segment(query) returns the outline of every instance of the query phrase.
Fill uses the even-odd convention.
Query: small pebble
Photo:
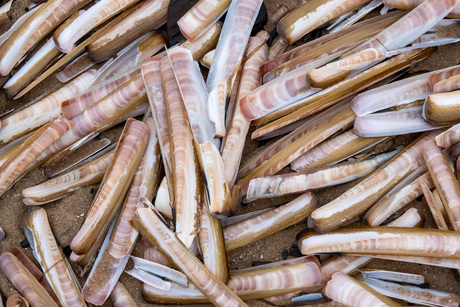
[[[297,244],[293,244],[290,248],[289,251],[289,255],[293,257],[302,257],[303,255],[300,251],[299,246],[298,248]]]
[[[285,260],[286,260],[289,255],[289,253],[287,249],[283,249],[282,253],[281,254],[282,259]]]
[[[27,239],[26,239],[22,241],[21,242],[20,244],[22,248],[25,248],[30,246],[30,245]]]

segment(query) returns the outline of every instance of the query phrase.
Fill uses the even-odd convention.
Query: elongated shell
[[[136,38],[150,31],[158,28],[166,22],[168,3],[169,5],[169,0],[145,0],[139,5],[122,20],[112,27],[106,32],[86,47],[88,54],[92,61],[99,62],[107,59],[114,55],[130,43]]]
[[[22,191],[23,201],[26,205],[41,205],[56,200],[72,193],[79,188],[99,183],[102,179],[113,157],[113,150],[111,152],[103,156],[66,173],[35,186],[27,188]]]
[[[136,170],[139,164],[146,147],[148,138],[148,129],[145,124],[130,118],[126,124],[113,158],[109,166],[100,188],[93,203],[92,207],[79,231],[72,241],[71,246],[72,250],[78,255],[86,254],[94,245],[99,243],[99,238],[105,236],[110,222],[121,204],[120,199],[122,199],[126,193]]]
[[[27,269],[15,256],[7,252],[0,256],[0,269],[20,293],[29,301],[32,306],[58,306],[47,292]]]
[[[225,240],[225,246],[228,251],[232,250],[250,243],[286,228],[306,220],[308,216],[317,206],[317,199],[312,193],[308,192],[288,203],[282,206],[265,211],[260,214],[241,221],[228,226],[223,229],[223,233]]]
[[[344,111],[339,112],[328,121],[320,124],[314,128],[308,133],[296,140],[290,145],[277,153],[271,158],[255,169],[237,183],[244,190],[242,193],[244,195],[250,180],[260,177],[273,175],[279,171],[308,150],[312,148],[319,143],[336,132],[345,127],[355,120],[355,114],[347,107]]]
[[[432,125],[423,119],[422,114],[422,106],[415,106],[398,111],[386,112],[371,114],[361,117],[357,117],[354,124],[354,132],[361,137],[381,137],[397,135],[402,135],[411,133],[422,132],[437,129],[438,127]]]
[[[194,245],[193,243],[198,230],[199,213],[202,194],[202,184],[199,172],[199,165],[193,142],[193,137],[186,111],[184,103],[181,97],[180,91],[175,79],[173,70],[168,58],[166,57],[161,60],[160,65],[161,78],[164,92],[165,101],[171,146],[171,151],[172,161],[174,204],[176,211],[176,232],[181,241],[189,248]]]
[[[250,122],[243,116],[239,103],[237,103],[230,124],[227,129],[227,133],[222,146],[222,158],[226,174],[225,178],[227,182],[234,182],[236,178],[245,142],[246,136],[249,130]],[[240,81],[238,90],[237,101],[246,94],[258,87],[261,83],[261,77],[259,71],[260,65],[267,60],[268,49],[266,45],[264,45],[245,62]]]
[[[50,121],[61,114],[61,103],[68,99],[70,99],[84,92],[94,79],[96,74],[96,70],[92,70],[83,74],[66,85],[42,99],[19,111],[14,113],[0,121],[0,140],[3,144],[8,143],[34,130]]]
[[[9,98],[13,97],[29,83],[37,75],[51,63],[57,58],[60,53],[58,49],[54,45],[53,39],[49,39],[19,70],[9,79],[3,87],[6,91]]]
[[[136,211],[136,218],[134,222],[135,227],[146,236],[149,241],[157,246],[166,257],[170,258],[177,268],[186,274],[190,281],[196,285],[209,299],[216,306],[223,304],[230,306],[246,306],[226,285],[215,277],[180,241],[162,222],[150,209],[141,208]]]
[[[87,306],[80,294],[80,288],[76,281],[73,273],[70,269],[67,261],[56,242],[48,221],[46,211],[41,208],[32,208],[25,212],[23,216],[25,225],[25,232],[29,242],[33,248],[34,256],[41,266],[44,273],[47,279],[63,306]]]
[[[423,115],[424,119],[433,124],[439,125],[448,124],[455,124],[460,122],[460,115],[458,112],[459,106],[458,102],[460,93],[460,91],[455,91],[453,92],[434,94],[431,95],[426,98],[423,108]]]
[[[403,10],[412,10],[423,2],[423,0],[383,0],[383,3],[387,6]],[[454,7],[454,9],[446,16],[449,18],[460,18],[460,5],[458,5]]]
[[[76,42],[93,28],[107,20],[137,2],[139,0],[114,0],[110,1],[102,0],[91,7],[85,12],[79,16],[70,24],[59,32],[54,35],[54,40],[56,45],[62,52],[67,53],[73,49]]]
[[[460,187],[444,154],[440,148],[436,144],[433,139],[429,142],[426,142],[423,146],[422,153],[436,187],[439,192],[442,202],[448,214],[449,221],[456,231],[460,229]]]
[[[229,288],[233,290],[243,299],[258,299],[275,295],[279,295],[318,285],[321,281],[320,266],[316,257],[301,257],[303,258],[292,259],[248,269],[237,270],[232,272],[228,284]]]
[[[201,35],[221,17],[226,11],[231,2],[230,0],[219,0],[215,1],[205,0],[200,0],[184,15],[179,19],[177,23],[181,31],[187,39],[192,41]]]
[[[385,139],[383,138],[362,138],[356,135],[352,129],[342,133],[323,142],[289,164],[292,170],[299,172],[336,163],[371,147]]]
[[[131,296],[124,286],[119,282],[118,281],[112,292],[110,296],[111,301],[114,307],[137,307],[136,303]]]
[[[24,174],[23,173],[34,163],[36,158],[41,154],[52,144],[72,127],[72,122],[62,116],[60,116],[52,122],[44,126],[27,139],[2,165],[0,168],[0,195],[4,193],[10,186],[13,183]]]
[[[423,163],[423,158],[421,152],[422,145],[427,141],[432,140],[440,131],[436,132],[431,132],[427,134],[408,146],[384,165],[364,179],[352,188],[331,202],[313,212],[312,217],[316,230],[323,233],[337,228],[353,218],[361,214],[370,207],[381,197],[393,188],[399,181],[403,180],[405,176],[411,173]]]
[[[396,150],[388,153],[384,153],[368,160],[356,162],[343,163],[310,171],[306,173],[294,173],[268,177],[263,177],[254,179],[250,181],[246,198],[251,200],[260,198],[275,197],[293,193],[300,193],[309,190],[314,190],[344,183],[358,179],[362,177],[366,176],[376,169],[398,152]]]
[[[365,306],[394,307],[402,306],[401,305],[380,294],[371,288],[344,274],[338,272],[333,275],[331,280],[327,284],[323,291],[326,296],[341,304],[348,306],[365,307]]]
[[[315,253],[336,252],[343,252],[357,254],[370,254],[377,253],[395,255],[434,257],[460,259],[460,237],[457,232],[434,229],[411,228],[397,227],[362,227],[345,227],[331,233],[322,235],[311,234],[303,237],[299,240],[301,252],[306,255]],[[432,246],[432,248],[427,248],[427,246]]]
[[[0,75],[6,76],[23,55],[24,55],[55,27],[81,6],[89,2],[88,0],[49,0],[37,10],[17,29],[0,46]]]

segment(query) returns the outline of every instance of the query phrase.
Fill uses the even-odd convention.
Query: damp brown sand
[[[43,206],[47,211],[50,224],[61,247],[67,247],[83,223],[97,190],[97,185],[78,190],[74,194],[63,199]],[[22,213],[27,207],[21,202],[21,191],[25,188],[35,185],[46,179],[40,169],[36,169],[20,180],[15,186],[0,197],[0,225],[6,233],[6,237],[0,244],[0,253],[8,251],[14,247],[21,248],[26,254],[33,259],[30,247],[22,248],[20,243],[25,240],[22,225]],[[228,254],[229,269],[238,269],[249,267],[255,262],[278,261],[283,260],[287,253],[295,254],[295,249],[291,248],[295,241],[296,234],[305,229],[307,224],[303,223],[291,227],[253,243],[235,250]],[[423,274],[432,289],[455,293],[460,293],[460,282],[454,270],[445,269],[415,264],[410,264],[393,261],[374,260],[366,267]],[[460,60],[460,44],[443,47],[439,47],[437,52],[429,58],[412,68],[412,72],[427,70],[434,70],[458,64]],[[0,113],[20,106],[41,95],[47,94],[58,88],[60,84],[52,75],[22,98],[16,101],[7,98],[4,92],[0,90]],[[144,301],[141,294],[141,283],[124,273],[120,280],[140,306],[154,306]],[[343,185],[315,192],[320,204],[326,204],[354,185],[354,182]],[[239,213],[244,213],[269,207],[289,201],[296,196],[252,202],[241,207]],[[424,199],[418,199],[392,217],[395,218],[410,207],[414,207],[420,210],[426,217],[425,227],[435,228],[434,222]],[[13,3],[13,20],[0,27],[1,34],[24,12],[24,8],[29,5],[29,1],[18,0]],[[248,138],[243,157],[243,162],[251,157],[255,150],[260,144]],[[123,126],[119,125],[114,128],[101,134],[100,138],[108,138],[112,141],[116,140],[121,132]],[[3,294],[7,296],[13,291],[12,285],[8,282],[4,275],[0,273],[0,288]],[[392,147],[408,144],[416,135],[399,137],[388,143]],[[72,266],[77,275],[84,274],[79,278],[82,285],[89,274],[89,268],[84,269],[78,266]],[[274,0],[265,0],[269,15],[275,12],[281,2]],[[142,248],[139,240],[134,248],[133,255],[142,256]],[[301,1],[287,0],[281,3],[291,8]],[[258,301],[250,301],[249,306],[268,306]],[[449,28],[442,31],[458,33],[459,28]],[[275,26],[269,23],[266,30],[270,30]],[[337,304],[324,304],[321,306],[332,306]],[[103,306],[111,306],[109,301]]]

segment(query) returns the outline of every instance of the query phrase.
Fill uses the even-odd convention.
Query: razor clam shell
[[[285,136],[278,139],[269,144],[253,157],[240,167],[237,178],[237,180],[242,178],[271,158],[281,150],[312,131],[319,125],[324,122],[329,121],[335,116],[348,108],[348,103],[339,103],[329,109],[325,112],[320,113],[311,117],[309,121],[305,122],[304,124]]]
[[[239,103],[236,103],[232,118],[227,129],[227,133],[224,139],[222,147],[222,159],[224,164],[225,176],[226,181],[232,183],[235,181],[243,152],[246,136],[249,130],[250,122],[243,116]],[[244,64],[239,84],[238,94],[236,100],[237,101],[246,94],[258,87],[261,83],[261,77],[259,71],[260,65],[266,61],[268,53],[268,47],[264,44],[261,48],[248,58]]]
[[[209,93],[208,108],[211,109],[217,108],[219,104],[225,104],[225,99],[231,92],[235,78],[242,60],[249,38],[251,30],[263,1],[259,0],[239,0],[231,2],[222,31],[223,35],[221,35],[218,42],[214,59],[210,69],[206,85]],[[223,97],[216,98],[219,88],[223,83],[226,90]]]
[[[196,39],[192,41],[188,41],[184,42],[181,46],[191,51],[195,61],[198,61],[202,59],[204,55],[215,48],[218,42],[222,28],[222,23],[219,21],[213,25],[204,33]]]
[[[222,227],[226,227],[237,223],[242,221],[259,215],[265,212],[272,210],[272,208],[267,208],[263,209],[249,212],[244,214],[241,214],[229,217],[222,218],[221,221]]]
[[[446,79],[442,80],[436,83],[433,88],[433,93],[435,94],[444,93],[460,89],[460,75],[455,75]]]
[[[454,294],[428,289],[421,288],[414,286],[404,286],[397,283],[387,282],[364,276],[363,282],[381,294],[394,298],[403,300],[412,303],[430,306],[438,306],[455,307],[459,305],[460,301],[458,296]]]
[[[13,254],[7,252],[0,255],[0,269],[7,277],[14,286],[30,303],[33,306],[58,306],[51,296],[49,294],[42,286],[39,282],[29,271]]]
[[[247,270],[232,271],[228,283],[229,288],[236,292],[239,297],[245,300],[254,299],[258,299],[268,297],[275,295],[279,295],[318,285],[321,281],[320,265],[316,257],[304,257],[278,262],[271,266],[267,267],[261,266]]]
[[[287,14],[277,25],[277,31],[281,37],[291,44],[295,42],[308,33],[329,21],[334,19],[363,5],[371,0],[350,0],[346,1],[328,0],[315,0],[313,1],[308,1],[301,6]]]
[[[347,108],[336,114],[327,121],[320,124],[298,139],[293,142],[287,147],[282,149],[268,160],[252,171],[237,183],[242,189],[242,195],[244,194],[250,181],[255,178],[273,175],[289,164],[294,160],[336,132],[346,127],[354,121],[355,115],[348,106]]]
[[[86,47],[89,57],[95,62],[99,62],[110,58],[136,38],[150,31],[158,28],[166,22],[168,3],[169,5],[169,0],[144,0],[132,11],[120,21]]]
[[[257,215],[225,227],[223,231],[225,242],[225,248],[229,251],[268,236],[281,230],[306,220],[307,216],[318,206],[316,197],[312,193],[308,192],[296,198],[290,202],[282,206],[265,211]]]
[[[215,1],[209,0],[200,0],[184,15],[177,21],[177,25],[178,25],[182,33],[187,39],[192,41],[201,35],[206,31],[226,12],[232,0],[219,0]]]
[[[57,35],[55,34],[53,38],[58,49],[65,53],[69,53],[74,48],[74,44],[87,33],[91,30],[109,19],[119,13],[138,2],[138,0],[101,0],[75,19],[73,22],[66,27]]]
[[[398,255],[382,254],[378,254],[370,253],[365,256],[373,258],[388,260],[397,261],[427,265],[454,269],[459,270],[460,268],[460,260],[456,258],[457,259],[445,258],[434,257],[414,256]],[[363,256],[360,254],[350,254],[356,256]]]
[[[393,281],[401,283],[407,283],[417,285],[422,285],[425,283],[425,279],[423,275],[406,273],[392,271],[380,270],[360,270],[360,272],[364,277],[368,277],[374,279],[390,281]]]
[[[171,148],[172,164],[173,184],[173,199],[176,215],[176,232],[178,237],[188,248],[192,247],[198,230],[199,212],[202,195],[202,184],[199,172],[198,158],[196,154],[193,142],[193,137],[184,103],[181,97],[180,91],[175,79],[172,67],[168,58],[164,57],[160,62],[160,70],[167,115]]]
[[[307,235],[299,239],[301,252],[305,255],[319,253],[344,252],[351,254],[365,254],[363,255],[378,253],[382,254],[424,257],[436,257],[452,259],[460,259],[460,237],[456,232],[434,229],[411,228],[397,227],[371,227],[363,226],[361,227],[345,227],[328,234],[319,235],[313,234]],[[427,246],[433,246],[427,250]],[[433,245],[435,241],[437,246]]]
[[[130,116],[138,116],[140,111],[142,115],[146,110],[147,105],[142,105],[148,101],[145,93],[145,89],[141,78],[139,77],[116,92],[119,95],[113,95],[101,100],[96,104],[72,119],[73,127],[66,133],[43,152],[26,168],[24,172],[28,172],[34,168],[42,164],[48,159],[78,141],[96,132],[101,131],[126,120]]]
[[[55,47],[52,39],[50,38],[27,62],[7,81],[3,87],[6,91],[9,98],[14,96],[27,85],[30,81],[50,64],[56,60],[60,54],[59,50]]]
[[[121,204],[120,199],[123,199],[135,174],[135,171],[140,163],[143,154],[147,145],[149,133],[148,128],[144,123],[132,119],[128,119],[111,162],[109,166],[90,210],[86,217],[85,221],[78,232],[73,239],[70,246],[73,252],[78,255],[89,255],[89,251],[100,244],[100,238],[105,236],[108,229],[109,223],[113,218],[117,210]]]
[[[422,106],[416,106],[414,107],[406,108],[399,111],[394,111],[381,113],[371,114],[361,117],[357,117],[354,124],[354,131],[358,136],[365,137],[381,137],[399,135],[427,131],[440,128],[430,124],[422,118]]]
[[[251,180],[246,197],[248,200],[252,200],[262,198],[276,197],[288,194],[304,192],[308,190],[313,190],[341,184],[355,180],[368,175],[397,153],[398,150],[380,154],[367,160],[355,162],[348,162],[318,169],[314,169],[306,173],[294,173],[275,176],[258,178]]]
[[[436,140],[437,147],[438,146],[442,148],[448,148],[459,142],[460,142],[460,124],[457,124],[444,132],[438,135],[435,140]]]
[[[107,250],[114,258],[121,258],[126,256],[132,248],[137,238],[138,232],[132,226],[130,222],[134,217],[135,210],[139,207],[139,199],[145,198],[152,199],[158,187],[161,176],[160,151],[159,144],[152,117],[146,117],[145,123],[149,130],[149,136],[147,146],[143,156],[128,192],[116,224]]]
[[[48,282],[43,274],[40,270],[33,262],[30,258],[23,253],[20,249],[16,248],[12,248],[10,252],[12,254],[19,260],[34,277],[34,278],[38,280],[41,285],[52,298],[55,302],[57,304],[59,304],[59,300]]]
[[[148,302],[155,304],[202,304],[209,303],[209,300],[203,295],[201,291],[197,289],[194,285],[190,283],[187,287],[183,287],[179,285],[172,284],[170,289],[168,291],[164,291],[148,285],[144,283],[142,289],[143,298]]]
[[[122,258],[114,258],[107,252],[107,248],[114,229],[117,218],[117,215],[110,225],[107,234],[104,239],[99,253],[83,288],[81,292],[85,301],[98,305],[102,305],[108,298],[116,284],[120,275],[121,275],[129,259],[129,255]],[[72,253],[69,258],[76,263],[87,263],[88,261],[86,255],[80,256]],[[94,286],[94,280],[97,280]],[[119,211],[116,214],[118,215]]]
[[[143,258],[149,261],[161,264],[166,266],[171,267],[173,266],[169,260],[153,245],[144,237],[142,237],[143,254]]]
[[[385,57],[378,49],[372,48],[368,48],[344,57],[319,68],[314,69],[307,74],[312,87],[317,88],[327,88],[343,80],[350,74],[355,71],[357,72],[377,63],[384,59]]]
[[[314,211],[311,215],[316,229],[319,232],[324,233],[335,229],[364,212],[369,208],[379,199],[387,193],[405,177],[417,169],[423,162],[421,150],[423,143],[433,139],[440,131],[435,131],[426,134],[420,137],[380,168],[368,176],[352,188],[324,206]]]
[[[183,286],[187,286],[188,281],[186,275],[180,272],[163,265],[140,258],[132,256],[130,256],[134,263],[134,267],[138,269],[157,276],[168,280],[176,283]]]
[[[62,102],[61,107],[61,111],[63,115],[70,119],[72,119],[94,104],[101,99],[125,85],[129,81],[135,77],[139,75],[139,69],[132,72],[124,75],[110,82],[93,87],[78,96],[74,97]],[[93,84],[97,83],[98,76],[92,83]]]
[[[261,86],[244,96],[239,101],[240,107],[243,114],[248,120],[253,120],[275,111],[286,106],[291,105],[297,101],[318,92],[318,89],[313,88],[307,76],[309,72],[317,67],[321,66],[333,59],[337,57],[336,53],[331,55],[323,57],[315,61],[313,61]]]
[[[65,117],[61,116],[41,128],[26,140],[0,167],[0,195],[4,193],[16,180],[23,176],[29,167],[33,164],[35,159],[41,154],[52,144],[59,138],[72,128],[72,122],[68,120]]]
[[[348,49],[357,45],[366,39],[376,34],[404,15],[400,12],[393,12],[385,15],[372,18],[332,34],[325,35],[302,45],[279,56],[272,60],[266,62],[261,68],[261,73],[264,77],[264,82],[267,82],[283,74],[299,67],[320,56],[324,53],[335,53],[343,50],[343,52]]]
[[[377,202],[366,214],[364,218],[370,226],[377,226],[381,224],[393,214],[404,207],[422,194],[422,184],[425,184],[431,187],[435,186],[426,168],[422,166],[397,185],[388,193]]]
[[[401,305],[380,294],[368,286],[344,274],[336,272],[323,290],[323,294],[337,302],[346,306],[367,307],[367,306],[392,307],[397,307]]]
[[[200,64],[205,67],[209,69],[212,64],[214,58],[215,52],[215,48],[204,55],[204,57],[200,60]]]
[[[412,10],[423,2],[423,0],[383,0],[384,5],[395,8],[403,10]],[[446,17],[451,18],[460,18],[460,5],[457,4],[454,8]]]
[[[80,7],[88,3],[88,0],[49,0],[39,8],[18,28],[0,45],[0,75],[6,76],[21,58],[34,46],[60,23]]]
[[[33,15],[36,11],[36,10],[42,6],[42,4],[40,4],[35,7],[31,9],[26,13],[19,17],[13,25],[6,31],[2,34],[0,36],[0,44],[4,44],[2,43],[13,34],[17,29],[21,27],[23,23]],[[3,77],[6,78],[7,80],[7,77]]]
[[[321,267],[321,271],[323,283],[325,283],[330,280],[332,276],[335,272],[339,272],[350,275],[354,274],[359,269],[363,267],[369,263],[373,259],[369,257],[359,256],[342,255],[340,256],[331,258],[322,263]],[[414,227],[421,226],[424,221],[423,217],[419,211],[415,208],[411,208],[402,215],[390,223],[385,226],[402,227]]]
[[[96,73],[95,69],[85,73],[68,84],[64,86],[42,99],[8,116],[0,121],[0,139],[2,143],[8,143],[24,135],[45,124],[61,114],[61,110],[60,107],[62,102],[80,94],[89,86],[94,79]]]
[[[436,194],[431,192],[428,186],[422,184],[421,186],[425,199],[430,210],[437,227],[443,230],[449,230],[445,217],[446,213],[441,200],[439,196],[436,189]]]
[[[210,208],[212,213],[217,216],[229,216],[238,210],[232,206],[231,197],[230,190],[224,177],[225,173],[223,162],[219,151],[215,145],[211,142],[207,142],[199,145],[198,149],[200,157],[200,161],[202,165],[202,169],[206,178],[205,185]]]
[[[253,133],[260,136],[268,133],[307,117],[351,96],[356,93],[374,84],[403,69],[415,64],[434,52],[434,48],[423,50],[413,50],[391,58],[330,87],[313,95],[301,100],[290,106],[279,110],[261,118],[253,123],[256,124],[264,123],[270,120],[277,119],[263,127]]]
[[[458,111],[459,107],[458,98],[459,100],[460,91],[455,91],[446,93],[432,94],[427,97],[423,106],[423,117],[426,121],[435,125],[449,125],[456,124],[460,122],[460,114]]]
[[[460,74],[460,65],[456,65],[451,67],[434,72],[430,77],[428,81],[429,81],[430,86],[434,93],[435,85],[442,81],[447,80],[451,77]]]
[[[307,171],[307,170],[328,165],[335,164],[347,158],[357,154],[385,140],[385,138],[362,138],[356,135],[352,129],[324,141],[295,160],[290,165],[291,169],[298,172]]]
[[[110,295],[110,299],[114,307],[137,307],[136,303],[131,296],[124,286],[119,282],[117,282],[115,286]]]
[[[215,277],[187,248],[181,242],[174,233],[169,230],[155,214],[151,209],[141,208],[136,210],[136,218],[134,222],[135,227],[146,236],[149,241],[160,249],[164,255],[174,263],[176,267],[186,274],[190,281],[202,291],[214,305],[218,306],[224,304],[231,306],[246,306],[226,285]]]
[[[55,75],[58,80],[62,83],[65,83],[79,75],[90,68],[96,64],[90,60],[87,53],[83,53],[78,57],[67,65],[64,69]]]
[[[164,177],[161,182],[159,187],[155,198],[154,207],[164,216],[171,220],[173,219],[173,215],[171,207],[170,193],[168,185],[167,179],[168,178]]]
[[[277,8],[277,9],[270,17],[271,21],[273,24],[277,24],[289,11],[288,7],[282,4]]]
[[[372,11],[381,5],[382,5],[382,0],[374,0],[362,7],[355,13],[354,12],[349,16],[340,22],[339,23],[335,22],[336,25],[332,25],[327,29],[332,33],[337,32],[335,31],[340,31],[341,29],[349,27],[358,21],[363,18]]]
[[[228,276],[227,253],[226,255],[224,240],[221,222],[220,220],[212,216],[208,206],[206,203],[203,207],[201,214],[200,227],[200,231],[198,234],[201,252],[204,265],[220,280],[227,284]]]
[[[190,124],[194,139],[199,144],[203,144],[212,140],[215,134],[214,125],[209,118],[207,114],[207,104],[208,95],[205,84],[198,65],[193,59],[191,51],[179,46],[174,48],[167,50],[167,54],[171,62],[176,80],[182,97]]]
[[[398,105],[409,103],[418,100],[424,99],[433,92],[432,91],[428,81],[433,74],[434,73],[427,73],[415,76],[398,81],[367,91],[356,96],[350,103],[352,110],[359,116],[363,116]]]
[[[434,0],[427,0],[412,10],[399,20],[372,38],[350,51],[351,54],[367,48],[377,48],[383,52],[391,51],[405,46],[421,35],[429,30],[441,20],[456,6],[457,2],[456,0],[446,0],[442,1]]]
[[[270,47],[268,56],[267,60],[271,60],[280,55],[284,53],[284,52],[289,46],[289,44],[282,38],[278,36],[274,41]]]
[[[438,191],[448,214],[450,224],[454,227],[455,230],[460,230],[460,187],[444,154],[433,140],[424,144],[422,149],[422,153],[437,190]]]
[[[99,183],[102,179],[113,157],[114,151],[112,151],[103,156],[62,175],[55,177],[35,186],[26,188],[22,191],[23,201],[26,205],[31,206],[42,205],[61,198],[72,193],[79,188]]]
[[[119,52],[118,56],[103,69],[102,68],[95,83],[99,80],[111,79],[124,74],[129,74],[130,72],[137,71],[138,75],[142,64],[144,63],[152,56],[162,49],[166,43],[164,38],[161,34],[154,32],[149,32],[139,38]]]
[[[164,291],[168,291],[171,287],[171,283],[162,279],[162,278],[156,276],[135,267],[135,268],[125,272],[135,278],[143,282],[144,283]]]
[[[23,215],[26,236],[33,250],[34,256],[42,268],[44,274],[63,306],[87,306],[80,294],[80,287],[77,283],[74,274],[71,270],[67,261],[56,242],[49,224],[45,210],[41,208],[29,208]]]

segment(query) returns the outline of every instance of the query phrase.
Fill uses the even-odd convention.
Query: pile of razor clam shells
[[[460,268],[460,65],[411,74],[417,63],[439,56],[439,50],[456,47],[460,25],[460,0],[309,0],[303,1],[239,0],[11,0],[0,5],[0,83],[3,87],[0,126],[0,306],[65,306],[175,304],[213,304],[217,306],[240,306],[341,304],[347,306],[400,306],[407,303],[431,306],[460,306],[460,283],[454,279]]]

